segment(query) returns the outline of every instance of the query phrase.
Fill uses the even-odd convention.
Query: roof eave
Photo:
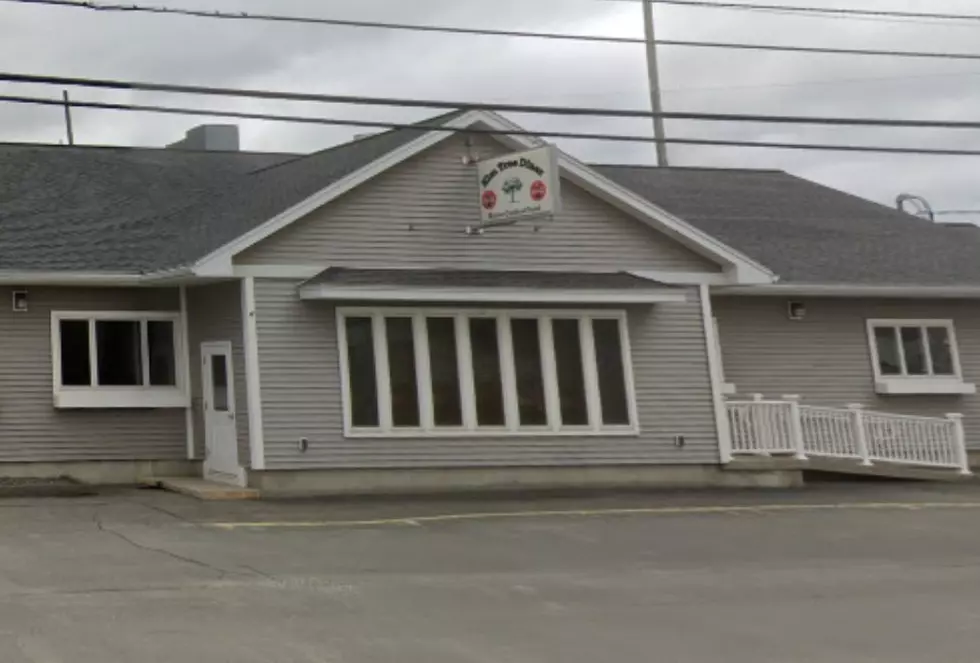
[[[302,300],[346,301],[360,302],[369,301],[402,302],[460,302],[546,304],[649,304],[686,302],[686,294],[681,290],[669,288],[655,288],[636,290],[592,289],[497,288],[457,287],[436,288],[432,287],[365,286],[353,286],[322,284],[311,284],[298,289]]]
[[[819,297],[859,298],[877,297],[884,298],[946,299],[969,298],[980,298],[980,285],[892,285],[858,284],[785,283],[779,284],[745,286],[741,285],[712,287],[712,293],[722,295],[759,296],[796,296]]]
[[[184,281],[194,276],[187,268],[174,269],[150,273],[132,272],[95,271],[43,270],[0,270],[0,285],[26,286],[30,285],[63,286],[86,286],[103,287],[116,286],[120,287],[162,285]]]

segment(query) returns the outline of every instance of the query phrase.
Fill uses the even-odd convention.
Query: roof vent
[[[900,193],[896,199],[896,208],[900,211],[906,212],[918,217],[927,219],[931,221],[935,221],[935,216],[932,207],[924,197],[913,194],[905,193]],[[906,203],[911,203],[912,211],[906,209]]]
[[[207,124],[195,127],[187,131],[184,139],[168,145],[167,147],[172,149],[189,150],[234,152],[239,150],[239,131],[237,125]]]

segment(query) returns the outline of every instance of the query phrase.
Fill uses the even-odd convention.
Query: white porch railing
[[[865,411],[860,405],[837,408],[803,405],[796,396],[785,396],[779,400],[766,400],[759,394],[750,401],[728,401],[726,405],[732,441],[732,455],[758,455],[791,454],[800,459],[819,457],[851,459],[870,466],[876,461],[929,467],[958,469],[962,474],[970,474],[961,414],[949,414],[944,418],[932,418]]]
[[[792,427],[792,403],[785,401],[768,401],[760,399],[753,401],[728,401],[727,406],[732,442],[732,454],[759,454],[766,455],[797,452],[794,442],[795,437]]]

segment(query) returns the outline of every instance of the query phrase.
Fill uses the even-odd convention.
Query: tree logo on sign
[[[516,203],[516,194],[523,189],[523,183],[521,179],[517,177],[514,177],[505,181],[501,189],[505,194],[509,194],[511,197],[511,203]]]

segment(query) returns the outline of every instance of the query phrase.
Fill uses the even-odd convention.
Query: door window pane
[[[954,375],[955,373],[951,349],[951,343],[948,329],[944,327],[930,327],[928,331],[929,350],[932,361],[933,373],[937,375]]]
[[[216,354],[211,356],[211,376],[212,398],[212,407],[215,412],[228,412],[230,408],[227,359],[225,354]]]
[[[371,317],[351,317],[345,319],[349,380],[349,395],[351,414],[351,424],[355,427],[378,427],[379,420],[372,323]]]
[[[395,427],[419,427],[420,421],[416,373],[413,322],[411,318],[405,317],[385,318],[391,391],[392,422]]]
[[[463,426],[455,329],[455,320],[451,318],[427,318],[427,326],[431,373],[434,419],[435,426]]]
[[[131,320],[96,320],[97,368],[99,386],[143,386],[143,375],[140,322]]]
[[[539,330],[539,323],[537,319],[513,319],[511,322],[518,401],[519,422],[523,426],[547,425],[547,417],[542,370]]]
[[[906,365],[906,371],[908,375],[926,375],[927,371],[923,341],[922,329],[918,327],[902,327],[900,331],[901,343]]]
[[[602,418],[602,423],[606,425],[629,425],[630,421],[625,379],[622,347],[618,320],[596,319],[593,323],[593,328]]]
[[[874,332],[879,362],[879,370],[882,375],[901,375],[902,371],[901,367],[901,363],[895,328],[891,327],[875,327]]]
[[[487,318],[474,318],[469,320],[477,418],[478,426],[505,426],[505,417],[496,319]]]
[[[60,338],[61,368],[61,383],[65,386],[91,386],[89,335],[89,322],[85,320],[61,320],[59,324]]]
[[[147,322],[147,332],[148,338],[150,386],[176,386],[176,363],[174,337],[174,323],[169,321],[151,321]]]
[[[588,416],[585,391],[579,325],[578,320],[569,320],[557,319],[552,321],[561,418],[562,425],[588,425]]]

